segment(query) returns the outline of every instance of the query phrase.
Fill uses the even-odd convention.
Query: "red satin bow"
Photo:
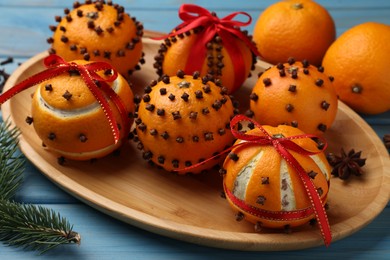
[[[199,6],[191,4],[183,4],[179,10],[179,16],[184,22],[177,26],[174,32],[160,39],[163,39],[181,34],[201,26],[203,29],[199,34],[192,50],[189,56],[188,61],[184,70],[187,73],[191,73],[195,71],[200,71],[207,54],[206,46],[213,38],[217,33],[221,38],[223,43],[233,62],[235,74],[235,85],[237,85],[245,80],[247,76],[245,73],[245,63],[238,46],[234,43],[233,36],[235,36],[242,40],[251,50],[256,56],[259,56],[258,50],[248,37],[237,28],[240,27],[249,25],[252,20],[251,16],[245,12],[235,12],[220,19],[205,9]],[[244,22],[238,21],[233,19],[240,14],[245,16],[249,19]]]
[[[110,64],[103,62],[95,62],[82,65],[83,64],[77,64],[73,62],[67,62],[57,55],[50,55],[44,59],[44,64],[47,69],[30,77],[9,89],[0,96],[0,105],[2,104],[15,95],[27,89],[44,81],[55,77],[61,74],[71,71],[78,71],[91,92],[99,103],[110,125],[114,138],[115,143],[118,143],[120,139],[120,132],[111,108],[104,94],[113,101],[120,113],[125,131],[126,131],[130,128],[130,124],[125,107],[121,99],[111,87],[106,82],[112,82],[117,78],[118,74]],[[113,74],[106,78],[100,76],[95,72],[103,70],[112,70]],[[99,87],[96,85],[96,81],[100,82]]]
[[[275,149],[290,166],[294,168],[296,172],[299,176],[305,188],[311,203],[311,208],[293,211],[283,212],[273,212],[255,208],[234,196],[229,190],[224,187],[227,195],[234,203],[242,209],[250,213],[267,219],[282,220],[292,220],[306,217],[314,212],[324,241],[325,245],[329,247],[332,237],[329,222],[321,199],[311,179],[307,173],[295,158],[289,151],[293,151],[306,156],[318,154],[326,149],[327,145],[326,141],[314,135],[307,134],[285,137],[278,137],[272,136],[259,124],[255,121],[242,115],[237,115],[230,122],[231,131],[234,137],[243,141],[223,151],[222,152],[199,163],[176,171],[187,171],[197,167],[226,153],[238,147],[242,146],[253,145],[268,146],[272,145]],[[310,151],[302,148],[292,140],[305,138],[318,138],[324,143],[324,147],[318,151]],[[238,131],[235,126],[243,121],[249,121],[264,134],[262,135],[252,135]]]

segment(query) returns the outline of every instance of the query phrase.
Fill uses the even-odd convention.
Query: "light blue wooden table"
[[[315,259],[329,258],[336,259],[390,259],[390,204],[385,208],[381,214],[366,227],[345,239],[332,243],[330,248],[320,247],[297,251],[277,252],[249,252],[215,249],[179,241],[148,232],[121,222],[101,213],[82,203],[66,193],[48,180],[33,166],[33,165],[28,164],[25,174],[25,182],[16,197],[16,201],[43,205],[58,211],[74,225],[74,229],[82,235],[82,242],[80,246],[72,245],[62,246],[42,256],[32,252],[5,246],[0,243],[0,259],[170,259],[268,259]],[[17,63],[22,62],[43,51],[49,47],[45,39],[52,35],[47,25],[54,24],[54,16],[62,14],[65,7],[71,8],[73,1],[53,0],[0,0],[0,61],[10,56],[15,57],[15,63],[5,66],[6,72],[11,72],[17,67]],[[200,0],[196,1],[164,0],[119,0],[114,2],[123,5],[129,13],[142,22],[147,30],[167,32],[180,22],[177,16],[177,9],[183,3],[194,3],[215,11],[221,16],[236,11],[247,11],[255,20],[265,7],[275,2],[270,0],[236,0],[212,1]],[[390,0],[378,0],[374,1],[362,0],[349,1],[345,0],[317,1],[328,9],[336,22],[337,36],[354,25],[368,21],[375,21],[390,24]],[[390,112],[378,115],[364,117],[381,139],[385,133],[390,133]],[[253,30],[253,23],[247,30]]]

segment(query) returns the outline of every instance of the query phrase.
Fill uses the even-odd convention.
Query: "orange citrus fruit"
[[[240,88],[254,67],[256,60],[250,49],[243,41],[233,35],[230,44],[235,45],[237,49],[235,56],[240,56],[243,61],[242,67],[244,77],[239,78],[235,64],[238,61],[233,61],[231,55],[224,46],[223,42],[219,36],[215,36],[214,39],[207,44],[207,55],[203,60],[203,65],[196,69],[203,76],[210,74],[214,76],[214,78],[221,82],[222,85],[228,89],[229,93],[233,93],[239,88]],[[156,61],[154,65],[157,69],[157,73],[161,76],[165,74],[173,77],[179,69],[190,75],[196,71],[186,71],[186,64],[192,62],[189,58],[189,54],[193,51],[194,45],[199,35],[197,31],[189,31],[188,35],[182,37],[176,36],[172,38],[167,38],[160,48],[159,53],[155,58]]]
[[[323,65],[327,68],[327,72],[335,78],[334,85],[339,98],[353,109],[358,112],[369,114],[377,114],[390,110],[390,74],[388,70],[390,66],[390,26],[384,24],[373,22],[368,22],[356,26],[343,33],[329,48],[323,60]]]
[[[311,65],[306,61],[300,62],[290,59],[288,63],[280,63],[265,71],[259,78],[250,95],[250,110],[246,112],[248,116],[254,116],[255,120],[262,124],[274,126],[285,124],[297,127],[307,133],[321,135],[331,126],[335,118],[337,112],[338,104],[337,96],[332,84],[332,79],[323,73],[323,68]]]
[[[64,9],[64,17],[56,16],[57,26],[49,26],[54,31],[53,36],[47,40],[52,46],[49,52],[54,53],[62,57],[68,61],[82,59],[94,61],[102,61],[110,63],[120,73],[125,77],[132,73],[134,69],[139,69],[138,62],[143,62],[142,43],[143,25],[127,14],[122,6],[109,4],[110,2],[106,4],[101,1],[95,1],[87,4],[74,3],[74,10]]]
[[[282,228],[286,226],[295,227],[306,223],[315,217],[314,212],[300,218],[293,220],[275,220],[250,213],[235,200],[237,199],[242,201],[251,208],[274,212],[285,212],[305,209],[311,207],[311,203],[303,183],[295,169],[286,162],[272,145],[268,146],[260,146],[256,144],[251,144],[246,146],[239,146],[234,148],[226,158],[223,165],[224,177],[223,182],[227,200],[233,209],[244,217],[248,221],[261,227]],[[330,173],[331,169],[323,152],[312,156],[308,156],[302,155],[296,152],[290,151],[291,153],[311,178],[324,204],[326,203],[329,186]],[[299,129],[289,126],[281,125],[277,127],[264,126],[264,128],[271,136],[276,135],[282,135],[286,137],[304,134]],[[316,142],[308,138],[303,139],[296,139],[293,141],[306,150],[314,151],[318,151]],[[262,136],[263,134],[260,129],[256,128],[247,132],[247,134]],[[236,143],[242,142],[237,140]]]
[[[66,73],[45,81],[39,84],[33,96],[31,116],[33,125],[36,132],[45,145],[50,150],[63,157],[75,160],[85,160],[103,157],[115,150],[121,145],[121,142],[115,144],[113,134],[107,118],[99,104],[81,77],[77,74]],[[111,85],[115,92],[118,94],[126,108],[126,115],[134,113],[135,106],[133,100],[133,94],[130,87],[125,79],[120,74],[118,77]],[[119,127],[125,124],[124,123],[116,106],[110,99],[109,103]],[[128,134],[121,129],[121,138],[127,138]],[[75,63],[86,63],[84,60],[80,60]],[[131,124],[133,119],[130,116],[129,123]]]
[[[327,49],[335,39],[335,25],[331,16],[325,8],[314,1],[308,0],[288,0],[278,2],[265,9],[259,16],[254,28],[253,35],[253,39],[257,46],[261,56],[264,60],[274,64],[286,60],[290,57],[300,60],[306,59],[314,65],[319,66]]]
[[[185,75],[182,71],[176,76],[163,76],[161,81],[148,87],[139,104],[138,111],[138,116],[135,120],[137,134],[141,145],[144,151],[143,158],[169,171],[179,170],[180,175],[188,172],[197,173],[210,168],[220,162],[222,158],[212,160],[192,169],[182,170],[213,156],[216,153],[220,152],[232,144],[233,138],[229,126],[230,119],[234,116],[235,109],[230,98],[226,93],[227,90],[219,87],[205,77],[201,78],[196,72],[193,76]]]

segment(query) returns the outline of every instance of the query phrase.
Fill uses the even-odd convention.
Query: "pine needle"
[[[6,122],[1,122],[0,125],[0,241],[7,245],[19,247],[26,249],[35,250],[43,253],[51,249],[60,245],[73,243],[80,244],[81,237],[78,233],[73,231],[73,226],[71,226],[67,220],[54,211],[41,206],[32,205],[14,202],[12,199],[23,180],[23,175],[25,163],[25,157],[18,151],[18,142],[19,130],[16,128],[10,128],[10,124]]]
[[[4,243],[8,245],[39,251],[43,253],[53,248],[62,244],[76,243],[79,244],[81,239],[78,233],[74,232],[72,227],[67,220],[52,210],[39,206],[18,203],[0,199],[0,240]]]
[[[18,147],[18,140],[19,132],[17,128],[10,129],[10,124],[1,122],[0,127],[0,191],[0,198],[7,199],[11,199],[14,195],[16,191],[20,186],[23,180],[22,175],[24,171],[25,163],[25,159],[23,155],[19,152]]]

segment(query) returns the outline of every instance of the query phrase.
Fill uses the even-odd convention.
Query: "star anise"
[[[361,158],[361,151],[357,152],[353,149],[346,153],[342,147],[341,151],[341,155],[336,155],[332,153],[327,153],[327,159],[329,163],[333,168],[331,174],[344,180],[348,179],[352,174],[358,176],[362,175],[363,172],[361,167],[365,166],[366,158]]]
[[[389,149],[390,149],[390,134],[385,134],[383,137],[383,141],[385,145],[386,148]]]

